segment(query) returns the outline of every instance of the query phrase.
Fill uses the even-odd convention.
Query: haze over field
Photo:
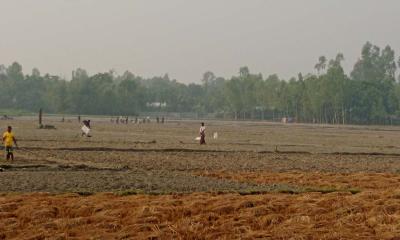
[[[70,79],[72,70],[81,67],[93,74],[114,69],[121,75],[126,69],[140,76],[149,77],[166,73],[181,82],[199,82],[204,72],[211,69],[217,76],[230,77],[237,74],[240,66],[247,66],[255,73],[261,72],[265,75],[276,73],[286,79],[300,72],[312,72],[320,54],[333,59],[338,52],[344,53],[346,60],[343,64],[346,71],[350,71],[360,55],[360,48],[367,40],[380,46],[390,45],[397,53],[400,49],[400,35],[395,26],[400,22],[400,2],[395,0],[330,0],[326,1],[316,0],[201,0],[122,0],[116,1],[100,0],[0,0],[0,64],[8,64],[18,60],[23,66],[26,73],[36,66],[44,73],[48,72]]]
[[[0,0],[0,127],[3,131],[3,152],[0,160],[0,239],[298,239],[400,239],[400,70],[400,35],[398,31],[400,0]]]

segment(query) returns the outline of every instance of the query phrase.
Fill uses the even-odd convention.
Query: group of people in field
[[[16,139],[13,132],[12,131],[12,127],[8,126],[6,131],[3,134],[3,140],[6,157],[7,161],[11,160],[12,162],[14,159],[14,145],[18,148],[17,140]],[[199,132],[200,140],[200,145],[205,145],[206,143],[206,130],[204,122],[202,122],[201,125]],[[85,127],[89,129],[91,129],[90,122],[90,120],[86,120],[84,121],[83,122]],[[82,135],[90,136],[89,131],[87,132],[83,132]]]

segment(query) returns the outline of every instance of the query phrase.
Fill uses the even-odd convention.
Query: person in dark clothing
[[[202,122],[201,125],[199,132],[200,136],[200,145],[202,145],[206,144],[205,137],[205,133],[206,129],[204,125],[204,122]]]

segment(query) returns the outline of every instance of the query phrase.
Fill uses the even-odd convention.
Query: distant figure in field
[[[16,147],[18,147],[16,139],[14,136],[14,134],[12,132],[12,127],[10,126],[8,126],[7,130],[3,135],[3,141],[5,146],[6,156],[6,160],[9,160],[14,161],[13,149],[13,145],[14,143]]]
[[[81,121],[81,116],[79,114],[78,119],[79,124]]]
[[[83,120],[84,127],[83,125],[82,130],[82,136],[86,136],[85,135],[88,137],[91,137],[90,132],[91,128],[90,124],[90,120]]]
[[[90,120],[83,120],[83,124],[90,129],[91,128],[90,124]]]
[[[204,125],[204,122],[202,122],[201,125],[199,132],[200,136],[200,145],[202,145],[206,144],[205,137],[205,133],[206,129]]]

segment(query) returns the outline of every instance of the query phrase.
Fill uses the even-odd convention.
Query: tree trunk
[[[42,110],[40,107],[39,114],[39,126],[42,126]]]
[[[343,106],[342,107],[342,124],[345,125],[345,110]]]
[[[334,113],[333,121],[334,123],[332,124],[338,124],[339,123],[338,119],[338,115],[336,109],[335,111],[335,115]]]
[[[275,110],[273,108],[273,119],[272,119],[274,123],[275,119]]]

